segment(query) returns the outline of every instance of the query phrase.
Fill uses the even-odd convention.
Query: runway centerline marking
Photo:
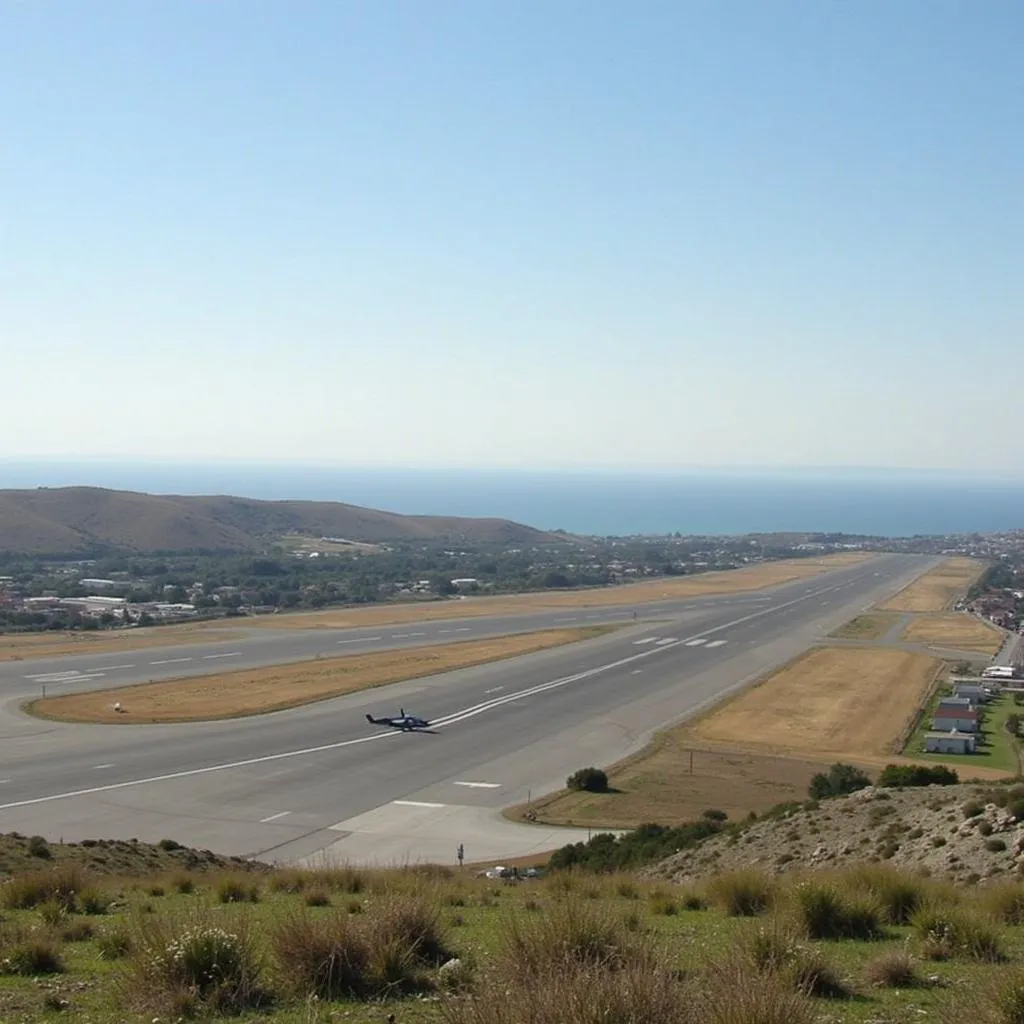
[[[715,640],[707,644],[707,648],[716,648],[724,645],[729,641],[718,639],[720,640]]]
[[[259,823],[268,823],[281,818],[290,814],[291,812],[287,811],[283,811],[269,816],[262,819],[261,818]]]
[[[699,646],[707,643],[707,637],[700,637],[692,640],[687,641],[684,646],[692,647]]]
[[[194,659],[191,657],[184,657],[182,658],[177,658],[153,661],[149,665],[159,665],[179,663],[189,662]]]
[[[427,802],[423,801],[403,800],[395,800],[391,802],[395,805],[426,808],[444,808],[446,805],[442,803]]]
[[[471,781],[457,781],[452,784],[459,786],[473,788],[484,788],[488,789],[499,788],[501,784],[495,783]]]
[[[311,747],[265,755],[193,769],[186,769],[155,776],[118,782],[0,804],[0,811],[85,796],[143,785],[194,777],[206,774],[330,751],[366,743],[393,739],[403,734],[397,731],[364,736]],[[439,728],[454,724],[512,702],[563,687],[570,684],[650,657],[684,644],[685,640],[668,646],[648,648],[636,654],[565,677],[492,699],[432,721],[431,728]],[[805,595],[746,615],[703,632],[707,636],[784,609],[807,600]]]
[[[100,666],[101,669],[105,671],[110,671],[128,669],[134,668],[135,664],[123,664],[121,665],[112,665]]]
[[[94,766],[92,770],[97,770],[113,768],[115,765],[112,763],[104,763],[106,764],[101,764]]]
[[[634,646],[639,646],[649,644],[654,642],[659,638],[655,637],[647,637],[633,642]]]
[[[232,657],[241,656],[242,652],[238,650],[237,652],[221,653],[203,656],[204,660],[208,660]]]

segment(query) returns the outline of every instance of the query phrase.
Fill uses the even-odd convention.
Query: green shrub
[[[809,939],[857,939],[866,940],[878,938],[882,933],[880,912],[874,904],[865,900],[848,897],[836,886],[828,882],[809,881],[798,884],[794,889],[792,895],[798,922]]]
[[[975,817],[983,813],[984,809],[984,805],[977,801],[967,801],[962,808],[964,817],[968,819]]]
[[[129,954],[133,947],[131,936],[127,929],[122,926],[117,926],[101,933],[96,940],[96,948],[101,959],[110,960],[119,959]]]
[[[214,916],[207,910],[197,908],[185,918],[151,915],[137,918],[131,941],[132,952],[128,971],[122,976],[124,1002],[187,1017],[240,1012],[266,1003],[266,995],[260,984],[262,967],[245,918],[229,920],[221,914]]]
[[[1018,883],[1008,882],[986,888],[980,893],[981,904],[985,912],[998,923],[1011,926],[1018,926],[1024,923],[1024,886]]]
[[[531,915],[528,919],[512,918],[504,932],[499,965],[506,976],[540,977],[552,970],[573,970],[587,968],[601,968],[608,971],[618,971],[626,967],[654,963],[654,954],[643,938],[629,931],[621,917],[605,907],[569,898],[554,904],[544,915]]]
[[[160,849],[166,852],[170,852],[183,849],[183,846],[175,840],[168,838],[163,838],[156,844]]]
[[[52,853],[47,842],[43,836],[35,835],[29,839],[27,848],[30,855],[42,859],[52,859]]]
[[[244,875],[224,875],[217,882],[216,890],[218,898],[221,903],[259,902],[259,885]]]
[[[904,950],[893,950],[883,954],[870,962],[865,969],[865,977],[869,985],[876,987],[899,988],[909,988],[920,984],[921,980],[917,972],[913,958]]]
[[[571,790],[596,792],[601,793],[608,791],[608,779],[605,772],[592,766],[577,771],[568,777],[566,785]]]
[[[925,882],[886,866],[864,865],[844,872],[839,881],[846,892],[856,898],[866,894],[879,907],[884,923],[899,926],[908,924],[912,916],[922,903],[929,889]]]
[[[971,914],[955,908],[947,909],[936,906],[926,906],[919,910],[912,919],[912,924],[922,943],[923,954],[929,959],[941,960],[956,956],[987,962],[1000,962],[1005,960],[1001,938],[997,930]]]
[[[986,849],[991,852],[998,852],[1005,851],[1007,847],[1006,842],[1002,839],[997,837],[988,839],[985,844]]]
[[[65,968],[59,945],[51,938],[44,934],[34,933],[23,935],[6,944],[0,962],[0,973],[25,976],[31,976],[61,973]]]
[[[877,785],[881,787],[890,788],[915,787],[937,785],[954,785],[960,781],[955,771],[944,766],[900,765],[890,764],[885,767],[878,778]]]
[[[276,965],[284,986],[299,996],[328,1000],[365,997],[372,994],[373,984],[369,968],[370,956],[369,947],[365,934],[354,926],[348,917],[338,914],[316,919],[304,913],[279,919],[272,925],[270,938]]]
[[[90,886],[88,875],[74,863],[57,864],[45,870],[27,872],[14,875],[0,888],[0,898],[8,909],[30,909],[48,901],[54,901],[68,912],[74,912],[78,906],[78,895]]]
[[[728,916],[756,916],[766,911],[772,903],[776,892],[776,886],[774,880],[762,873],[750,869],[720,874],[712,878],[708,886],[708,893],[712,901],[719,905]]]
[[[870,786],[870,779],[864,772],[848,764],[840,763],[835,763],[824,773],[818,773],[812,777],[809,787],[809,795],[816,800],[848,794]]]

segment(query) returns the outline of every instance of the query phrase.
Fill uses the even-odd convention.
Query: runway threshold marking
[[[279,819],[292,813],[288,811],[283,811],[261,819],[259,823],[268,823]]]
[[[655,637],[647,637],[633,642],[635,646],[639,646],[648,644],[653,643],[659,638]]]
[[[687,641],[684,646],[692,647],[699,646],[707,643],[707,637],[700,637]]]
[[[718,639],[720,640],[714,640],[707,644],[707,648],[716,648],[724,645],[729,641]]]
[[[181,779],[275,761],[321,753],[366,743],[391,740],[403,734],[397,732],[376,734],[305,748],[265,755],[193,769],[186,769],[155,776],[118,782],[0,804],[0,811],[113,791],[137,786]],[[433,721],[430,727],[435,729],[458,723],[517,700],[550,691],[641,660],[684,644],[685,640],[670,646],[649,648],[624,658],[594,668],[485,701]],[[726,630],[807,600],[806,595],[769,608],[757,611],[703,632],[705,636]]]
[[[673,644],[678,642],[677,638],[670,637],[668,638],[663,638],[658,640],[656,644],[659,647],[668,645]]]

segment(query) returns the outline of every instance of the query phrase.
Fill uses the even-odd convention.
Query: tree
[[[608,780],[605,772],[597,768],[589,767],[574,772],[567,780],[567,787],[573,790],[595,792],[608,792]]]
[[[918,765],[902,765],[890,764],[885,767],[878,779],[878,786],[889,788],[896,788],[938,785],[953,785],[959,782],[957,772],[944,766],[929,767]]]
[[[809,788],[809,795],[814,799],[823,799],[848,794],[870,786],[870,779],[864,772],[851,765],[842,763],[834,763],[826,773],[819,773],[813,776]]]

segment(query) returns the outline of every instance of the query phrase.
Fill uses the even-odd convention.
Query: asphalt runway
[[[0,829],[61,839],[170,837],[192,846],[268,860],[300,861],[324,857],[358,863],[451,862],[461,841],[470,861],[522,855],[586,837],[578,831],[513,825],[499,818],[499,809],[562,786],[567,773],[588,764],[605,765],[642,747],[654,731],[686,716],[799,653],[856,613],[893,593],[940,559],[885,554],[856,566],[754,593],[637,608],[643,618],[632,623],[632,609],[560,610],[545,614],[367,629],[267,636],[167,650],[195,660],[158,665],[162,651],[133,652],[112,663],[109,656],[4,664],[0,676]],[[350,695],[302,708],[234,721],[167,726],[83,726],[40,721],[21,714],[18,705],[38,692],[42,677],[59,693],[211,670],[294,660],[325,650],[376,649],[551,627],[573,617],[583,624],[628,620],[627,627],[599,638],[518,658]],[[368,725],[364,715],[396,714],[399,705],[434,722],[430,732],[405,734]],[[204,659],[238,651],[233,658]]]

